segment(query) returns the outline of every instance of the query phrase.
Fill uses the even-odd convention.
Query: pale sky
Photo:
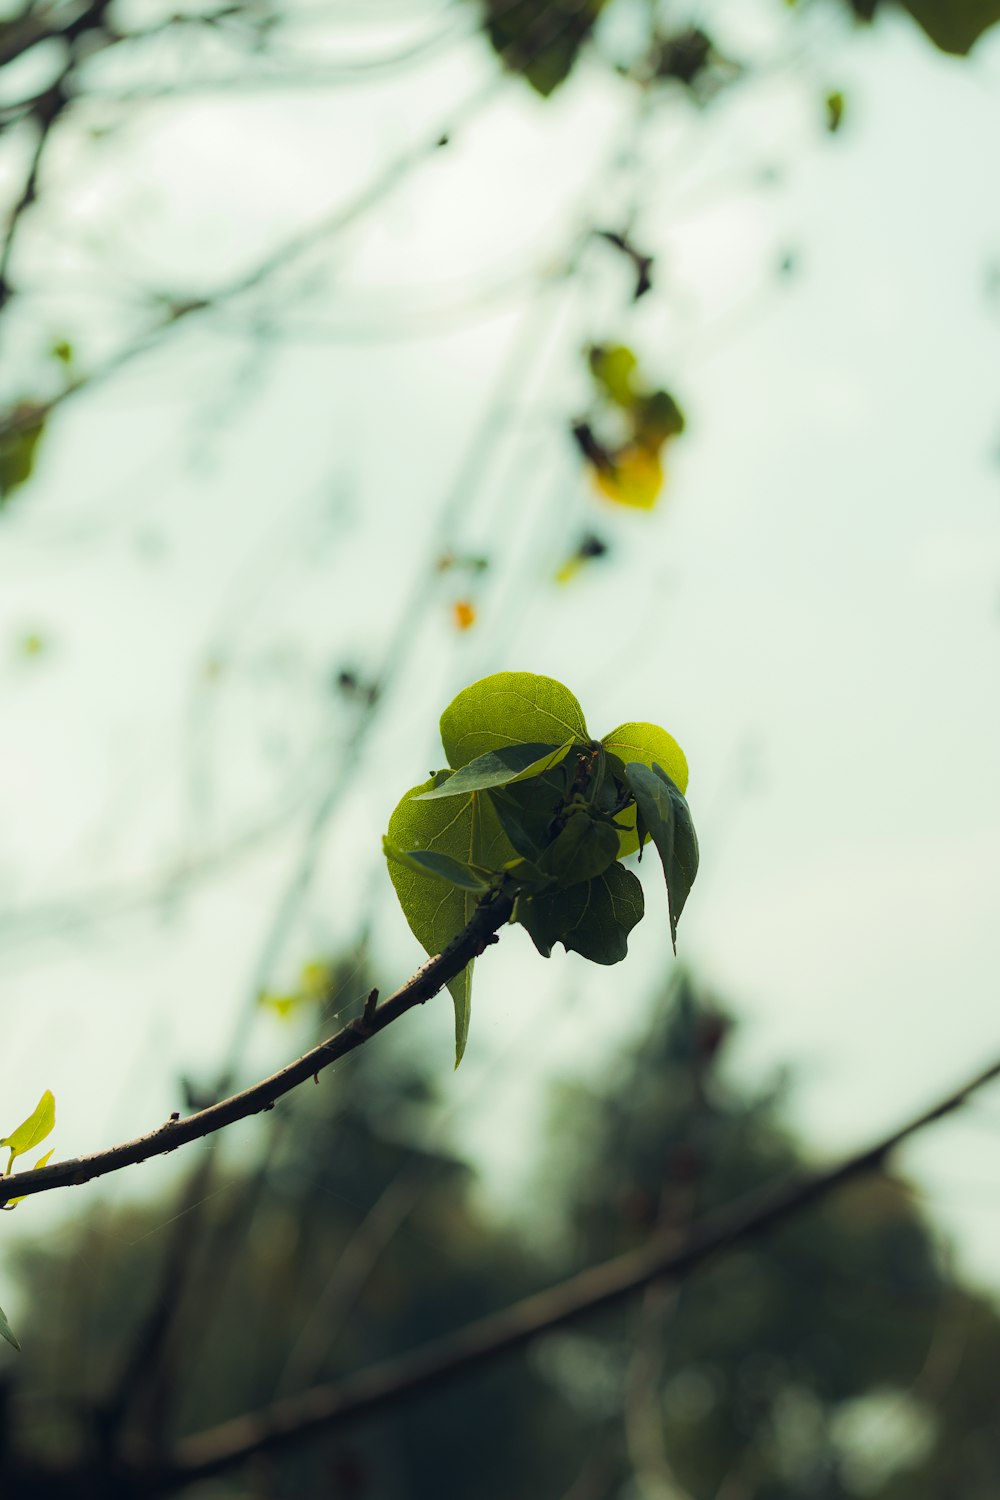
[[[498,668],[549,672],[573,688],[597,734],[630,717],[660,721],[686,748],[703,867],[680,929],[680,953],[740,1017],[733,1072],[757,1079],[790,1067],[794,1118],[820,1153],[859,1143],[978,1069],[1000,1049],[995,957],[1000,879],[1000,308],[987,289],[1000,261],[1000,36],[988,36],[968,62],[941,58],[902,16],[864,33],[829,27],[794,64],[701,114],[674,102],[648,125],[633,174],[621,168],[627,94],[587,68],[547,105],[511,84],[373,216],[283,284],[299,297],[294,340],[256,345],[224,314],[67,407],[46,442],[37,480],[4,515],[0,537],[0,643],[5,711],[0,753],[0,984],[4,998],[5,1131],[51,1086],[58,1100],[57,1155],[73,1155],[147,1129],[177,1106],[176,1073],[210,1071],[246,999],[262,931],[350,725],[350,709],[322,688],[340,665],[376,670],[456,482],[451,546],[492,552],[476,628],[460,638],[450,624],[451,577],[407,632],[407,655],[360,773],[333,821],[309,902],[273,978],[287,982],[303,961],[353,938],[368,897],[377,893],[376,940],[388,981],[402,981],[420,959],[384,876],[379,842],[395,799],[440,759],[435,720],[454,691]],[[33,371],[31,337],[74,329],[84,352],[107,337],[107,305],[81,269],[110,259],[180,291],[218,284],[285,234],[361,188],[375,167],[433,131],[493,76],[479,48],[460,46],[420,73],[361,89],[151,107],[101,147],[68,144],[52,171],[71,207],[33,232],[33,279],[61,289],[14,328],[0,371],[6,393]],[[658,871],[644,861],[648,911],[623,968],[601,971],[571,955],[541,962],[517,930],[478,964],[469,1054],[451,1089],[459,1138],[515,1207],[551,1076],[596,1066],[643,1019],[650,990],[671,966]],[[617,512],[588,492],[564,432],[585,394],[578,348],[611,337],[630,341],[689,414],[654,515]],[[999,1094],[905,1155],[973,1273],[997,1286]],[[60,936],[31,937],[29,915],[139,886],[249,831],[255,838],[183,902]],[[529,305],[521,289],[555,267],[580,222],[611,222],[639,185],[637,235],[656,250],[662,284],[632,312],[611,253],[588,249],[576,290],[555,282]],[[522,349],[496,445],[468,464],[468,449],[511,347]],[[551,579],[566,550],[591,526],[614,542],[614,559],[562,590]],[[270,1072],[307,1040],[266,1017],[256,1024],[248,1065]],[[451,1016],[443,1003],[410,1019],[449,1062]],[[26,1234],[69,1210],[37,1199],[2,1226]],[[845,90],[845,127],[836,139],[823,131],[823,92]],[[111,1189],[152,1191],[176,1166],[159,1163]],[[36,631],[47,649],[27,660],[17,643]]]

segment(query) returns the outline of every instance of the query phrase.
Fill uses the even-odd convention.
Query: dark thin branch
[[[679,1279],[775,1228],[859,1176],[882,1167],[890,1153],[906,1140],[959,1108],[972,1093],[1000,1077],[1000,1058],[936,1104],[835,1166],[757,1194],[749,1202],[718,1212],[694,1227],[678,1247],[676,1233],[659,1233],[641,1247],[585,1271],[553,1287],[407,1353],[371,1367],[338,1384],[321,1386],[182,1441],[176,1448],[173,1462],[160,1474],[137,1477],[137,1493],[165,1494],[232,1468],[254,1455],[290,1447],[313,1433],[347,1425],[519,1349],[541,1335],[598,1310],[614,1306],[661,1279]]]
[[[51,87],[33,101],[29,113],[37,128],[38,137],[29,165],[22,190],[10,213],[0,246],[0,310],[11,295],[8,276],[10,261],[19,227],[24,214],[36,200],[39,175],[52,130],[69,103],[65,88],[68,68]]]
[[[383,201],[422,161],[450,141],[506,87],[506,77],[499,73],[486,87],[471,96],[457,110],[451,122],[393,160],[346,204],[338,205],[311,225],[293,234],[244,273],[209,293],[189,298],[161,299],[162,312],[136,340],[122,347],[103,364],[71,381],[40,407],[32,402],[29,416],[21,406],[0,414],[0,438],[15,434],[41,414],[47,419],[55,409],[84,391],[104,382],[166,339],[179,327],[199,315],[212,313],[252,293],[312,249],[335,239]],[[586,7],[588,0],[574,0],[568,11],[544,12],[536,26],[518,44],[516,63],[511,48],[501,54],[505,63],[522,70],[559,39]],[[97,24],[111,0],[94,0],[84,13],[88,24]],[[83,17],[62,32],[64,36],[76,35],[85,23]]]
[[[197,316],[225,307],[254,291],[281,270],[321,243],[329,243],[357,222],[387,197],[425,157],[432,155],[445,135],[450,137],[492,98],[498,86],[495,82],[466,102],[445,132],[439,128],[417,146],[411,146],[392,161],[347,203],[339,205],[314,223],[292,235],[240,276],[202,296],[164,300],[164,311],[135,341],[125,345],[99,366],[67,383],[64,388],[44,403],[42,410],[45,417],[85,390],[100,385],[158,345],[181,326]],[[38,406],[32,406],[30,417],[17,407],[0,415],[0,438],[15,433],[39,416]]]
[[[496,939],[497,930],[508,921],[514,901],[502,892],[480,903],[466,927],[443,952],[426,962],[407,983],[379,1005],[370,997],[363,1015],[349,1023],[333,1036],[275,1074],[230,1097],[184,1118],[173,1118],[150,1133],[101,1152],[21,1173],[0,1181],[0,1202],[82,1183],[163,1154],[272,1107],[276,1101],[365,1042],[409,1010],[433,997]]]

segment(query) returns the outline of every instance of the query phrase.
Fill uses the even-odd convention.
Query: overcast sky
[[[245,1004],[265,926],[352,724],[353,709],[325,687],[340,666],[374,671],[435,546],[490,551],[476,628],[459,637],[448,608],[465,584],[449,575],[406,621],[403,667],[325,842],[310,898],[272,974],[287,983],[304,960],[353,940],[370,898],[385,976],[401,981],[419,959],[380,864],[380,837],[397,796],[438,762],[438,711],[467,681],[502,668],[551,673],[574,689],[596,734],[632,717],[663,723],[687,750],[703,868],[680,929],[680,953],[741,1018],[733,1071],[760,1078],[791,1068],[794,1117],[820,1151],[846,1147],[929,1101],[1000,1050],[996,952],[1000,882],[1000,252],[1000,36],[988,36],[968,62],[944,58],[901,16],[867,32],[830,26],[800,58],[701,113],[673,100],[635,137],[624,90],[589,66],[545,105],[511,83],[378,210],[283,284],[287,339],[253,342],[236,314],[216,317],[64,410],[47,439],[37,480],[7,511],[0,534],[0,644],[5,709],[0,761],[5,1130],[50,1086],[59,1102],[56,1154],[69,1156],[146,1129],[177,1106],[177,1072],[209,1073]],[[379,87],[148,107],[103,146],[68,142],[52,170],[64,209],[32,230],[37,284],[60,283],[10,333],[2,387],[30,378],[32,337],[73,330],[85,357],[107,337],[106,306],[85,276],[118,261],[180,291],[216,285],[298,223],[351,196],[380,164],[441,127],[494,76],[485,51],[465,45]],[[601,972],[570,955],[541,962],[517,930],[478,964],[468,1059],[454,1081],[454,1121],[498,1190],[515,1203],[552,1074],[590,1068],[637,1026],[671,963],[658,871],[644,862],[648,912],[624,969]],[[582,344],[623,338],[685,406],[690,428],[672,450],[666,497],[653,515],[615,511],[588,491],[564,431],[583,399]],[[999,1090],[906,1156],[976,1274],[997,1284]],[[638,194],[637,236],[658,253],[658,290],[630,311],[623,269],[592,246],[573,285],[554,275],[581,224],[612,222]],[[53,933],[58,914],[89,893],[127,893],[236,839],[237,850],[180,902]],[[563,589],[551,578],[585,528],[607,536],[613,556]],[[246,1064],[270,1071],[306,1038],[262,1018]],[[413,1019],[448,1063],[450,1015],[443,1004]],[[744,46],[791,46],[797,33],[770,12]],[[844,129],[826,136],[821,99],[831,86],[846,92]],[[14,1218],[24,1234],[66,1210],[39,1200]],[[479,429],[505,368],[502,421]],[[144,1168],[147,1191],[175,1167]]]

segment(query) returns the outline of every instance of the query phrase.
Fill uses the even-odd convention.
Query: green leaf
[[[536,863],[539,871],[552,876],[564,888],[596,877],[616,861],[620,837],[615,827],[609,823],[595,821],[584,808],[571,813],[555,840],[544,849]]]
[[[590,369],[595,383],[612,402],[624,408],[630,408],[637,396],[632,383],[638,367],[637,357],[631,349],[622,345],[592,346],[588,353]]]
[[[536,776],[556,765],[572,748],[573,740],[568,740],[561,746],[537,743],[520,744],[489,751],[464,765],[445,781],[421,796],[420,800],[440,799],[506,785]]]
[[[529,781],[512,784],[505,788],[496,788],[487,794],[506,834],[517,853],[530,860],[535,861],[552,841],[554,824],[563,812],[568,791],[568,762],[564,760],[561,764]]]
[[[676,954],[676,935],[678,923],[697,873],[699,859],[697,840],[687,804],[681,792],[658,764],[651,768],[634,761],[626,766],[626,776],[636,799],[641,836],[648,830],[660,856],[667,888],[672,945]]]
[[[490,751],[499,751],[514,745],[533,743],[561,746],[565,741],[587,741],[589,736],[581,708],[574,696],[560,683],[550,678],[529,673],[504,672],[492,675],[473,684],[458,695],[444,712],[440,720],[441,735],[449,765],[457,770]]]
[[[383,847],[387,859],[393,859],[423,874],[430,874],[460,889],[482,895],[490,889],[490,873],[439,851],[429,850],[404,851],[393,846],[388,839],[383,838]]]
[[[828,93],[825,100],[826,112],[826,128],[832,134],[837,133],[842,126],[845,104],[845,99],[842,91],[836,90]]]
[[[658,450],[665,442],[682,434],[686,425],[684,413],[672,395],[664,389],[659,389],[637,401],[634,417],[637,440],[645,447]]]
[[[903,0],[904,6],[936,45],[945,52],[957,55],[967,55],[980,36],[990,27],[1000,20],[1000,0]]]
[[[504,833],[487,794],[476,793],[444,802],[415,800],[434,785],[434,777],[405,794],[391,816],[386,841],[396,850],[441,853],[458,862],[493,871],[500,871],[518,853]],[[467,924],[479,900],[475,892],[449,884],[439,876],[389,857],[388,866],[390,877],[410,928],[429,956],[439,954]],[[469,1028],[473,963],[447,984],[455,1005],[456,1033],[456,1068],[464,1052]]]
[[[10,1149],[10,1156],[5,1175],[9,1176],[16,1158],[32,1150],[50,1134],[55,1124],[55,1101],[51,1091],[46,1090],[32,1114],[7,1137],[0,1139],[0,1146]]]
[[[0,1308],[0,1336],[8,1342],[16,1351],[20,1352],[21,1347],[17,1338],[12,1329],[2,1308]]]
[[[573,950],[592,962],[609,965],[619,962],[627,956],[627,936],[643,916],[644,907],[641,883],[620,864],[615,863],[594,879],[554,892],[519,898],[515,918],[526,928],[539,953],[548,958],[555,943],[562,942],[567,951]]]
[[[485,30],[491,44],[506,69],[519,74],[543,97],[548,97],[572,72],[583,44],[589,35],[606,0],[544,0],[532,0],[531,4],[513,3],[509,0],[487,0],[485,11]]]
[[[688,782],[688,768],[684,753],[674,739],[659,726],[640,722],[631,722],[620,726],[603,739],[604,748],[624,762],[639,762],[649,767],[658,762],[682,793],[686,790]],[[636,813],[634,807],[628,807],[617,820],[628,829],[620,838],[619,858],[636,851],[640,847],[635,829]]]
[[[15,491],[29,480],[33,471],[39,442],[45,426],[45,413],[43,408],[37,408],[26,402],[0,419],[0,509]]]

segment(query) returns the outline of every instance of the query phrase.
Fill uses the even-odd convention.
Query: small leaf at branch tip
[[[8,1148],[10,1152],[6,1173],[9,1176],[16,1158],[32,1150],[50,1134],[55,1124],[55,1101],[51,1091],[46,1089],[32,1114],[8,1136],[0,1139],[0,1145]]]

